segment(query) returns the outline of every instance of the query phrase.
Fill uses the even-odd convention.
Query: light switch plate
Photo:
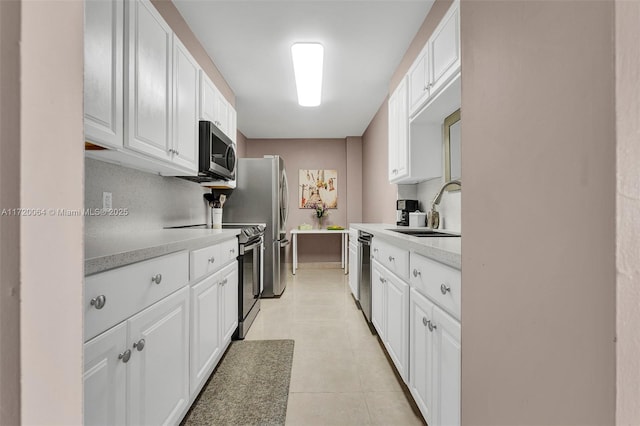
[[[102,196],[103,202],[103,209],[106,210],[112,209],[112,193],[110,192],[103,192],[103,198]]]

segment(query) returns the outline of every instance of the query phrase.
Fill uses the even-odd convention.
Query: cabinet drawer
[[[160,257],[90,276],[85,278],[84,305],[84,318],[85,324],[84,335],[85,341],[129,317],[173,292],[188,283],[188,254],[186,251]]]
[[[421,255],[415,253],[411,253],[411,271],[410,282],[412,287],[422,294],[428,297],[438,305],[458,319],[460,319],[461,296],[461,276],[460,271],[449,267]]]
[[[219,269],[231,260],[237,258],[238,254],[238,241],[236,237],[232,239],[215,245],[192,251],[190,257],[190,280],[195,280]]]
[[[371,252],[373,257],[384,266],[404,280],[408,280],[409,276],[409,252],[396,246],[390,244],[383,241],[378,240],[374,238],[372,243]]]

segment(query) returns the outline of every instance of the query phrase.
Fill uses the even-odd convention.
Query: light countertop
[[[190,250],[204,247],[234,238],[240,233],[240,229],[159,229],[159,230],[123,233],[115,233],[92,235],[85,235],[85,276],[175,252],[183,250]]]
[[[364,231],[373,234],[375,238],[379,238],[390,243],[427,257],[457,269],[461,271],[461,237],[417,237],[396,232],[391,231],[391,229],[427,229],[425,228],[413,228],[388,224],[374,223],[353,223],[349,226],[355,229]],[[437,230],[440,232],[451,232],[446,230]]]

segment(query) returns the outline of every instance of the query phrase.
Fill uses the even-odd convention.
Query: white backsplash
[[[159,229],[169,226],[176,226],[188,224],[206,223],[209,209],[202,195],[210,190],[201,187],[196,183],[173,177],[164,177],[131,169],[85,157],[85,208],[102,209],[102,192],[112,192],[113,209],[128,208],[128,216],[85,216],[85,234],[92,235],[104,233],[140,231]]]
[[[397,185],[398,189],[398,199],[418,199],[420,211],[428,212],[432,201],[443,184],[442,179],[437,178],[416,184],[402,185]],[[457,232],[461,232],[461,191],[449,192],[445,192],[437,209],[440,213],[440,217],[441,223],[440,228]]]

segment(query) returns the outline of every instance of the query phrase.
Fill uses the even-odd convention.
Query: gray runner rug
[[[286,414],[294,346],[294,340],[267,340],[249,341],[234,341],[216,370],[205,386],[182,423],[183,426],[225,425],[285,425]]]

